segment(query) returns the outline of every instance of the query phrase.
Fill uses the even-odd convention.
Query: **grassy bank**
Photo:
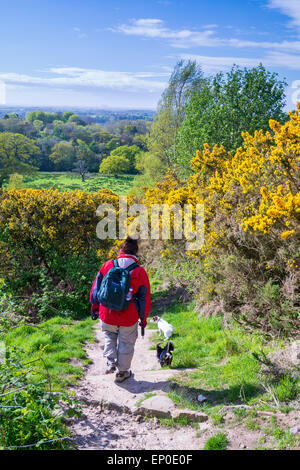
[[[35,326],[21,326],[10,331],[6,336],[5,343],[8,348],[16,348],[20,351],[20,359],[24,358],[27,362],[42,358],[42,360],[37,362],[33,373],[30,377],[30,381],[34,384],[38,383],[42,380],[46,380],[49,386],[54,390],[62,390],[69,386],[76,384],[78,380],[84,375],[84,368],[89,362],[84,347],[86,343],[94,341],[93,323],[91,319],[76,322],[62,317],[57,316],[47,321],[42,322]]]
[[[193,310],[193,305],[188,306],[176,304],[164,314],[164,318],[174,326],[175,332],[172,338],[175,348],[172,368],[187,368],[192,370],[181,372],[173,381],[176,385],[170,394],[171,398],[177,403],[182,406],[196,409],[201,408],[213,413],[217,410],[219,406],[245,404],[270,409],[277,403],[280,408],[294,403],[298,396],[299,376],[288,372],[284,375],[263,374],[262,362],[266,362],[266,355],[283,346],[283,342],[268,342],[259,334],[247,333],[237,325],[233,325],[229,328],[224,327],[223,316],[202,317]],[[200,393],[208,399],[202,408],[196,399]],[[155,336],[156,342],[159,336]]]
[[[70,389],[84,375],[85,367],[89,361],[84,348],[86,343],[94,341],[94,337],[91,320],[76,321],[59,316],[33,326],[29,325],[19,325],[14,321],[10,327],[9,318],[4,312],[0,316],[0,338],[5,346],[5,360],[0,363],[0,381],[1,385],[0,404],[0,427],[1,431],[0,450],[42,450],[69,449],[71,445],[70,433],[65,420],[80,415],[81,408]]]
[[[170,383],[168,395],[179,407],[203,411],[210,416],[209,427],[202,427],[194,422],[195,436],[202,441],[201,447],[205,450],[224,450],[231,446],[261,450],[278,449],[299,449],[300,437],[290,431],[299,417],[299,371],[296,366],[292,368],[287,366],[284,370],[276,368],[273,362],[269,362],[267,358],[288,344],[282,341],[268,341],[258,333],[248,333],[234,323],[227,329],[222,315],[205,317],[196,312],[193,304],[180,304],[176,301],[168,308],[162,317],[175,327],[175,333],[171,338],[175,348],[173,355],[172,368],[179,370]],[[175,419],[167,418],[159,418],[161,425],[173,428],[192,424],[185,418]],[[160,304],[164,297],[159,300],[159,290],[154,295],[155,303]],[[200,394],[206,398],[202,404],[197,400]],[[154,345],[158,340],[159,336],[157,332],[154,336]],[[150,329],[156,329],[156,325],[150,323]]]

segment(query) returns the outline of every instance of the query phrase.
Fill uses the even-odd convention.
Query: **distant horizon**
[[[40,110],[51,109],[59,111],[62,110],[68,110],[70,111],[79,109],[82,110],[88,110],[112,112],[141,112],[143,111],[156,113],[158,111],[154,108],[121,108],[98,107],[79,105],[68,106],[58,105],[49,106],[49,105],[0,105],[0,109],[27,109]]]

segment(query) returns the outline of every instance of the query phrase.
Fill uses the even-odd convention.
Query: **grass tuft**
[[[229,443],[227,438],[225,434],[220,432],[208,439],[205,444],[203,450],[226,450]]]

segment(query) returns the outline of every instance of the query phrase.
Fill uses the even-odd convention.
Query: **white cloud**
[[[178,31],[165,27],[163,21],[159,19],[140,19],[136,20],[132,20],[129,24],[122,24],[116,28],[110,29],[113,31],[123,33],[127,35],[136,35],[151,38],[162,38],[171,40],[174,47],[186,47],[192,43],[199,45],[211,45],[215,41],[212,37],[214,33],[213,28],[209,29],[206,28],[202,31],[194,32],[187,29],[178,30]],[[214,27],[216,25],[209,25]]]
[[[291,24],[300,28],[300,1],[298,0],[268,0],[268,6],[272,8],[278,9],[283,13],[291,18],[292,18]]]
[[[141,36],[147,38],[159,38],[168,40],[172,47],[185,49],[186,48],[203,46],[208,47],[221,47],[244,48],[258,48],[291,51],[291,52],[300,51],[300,41],[289,41],[285,40],[280,42],[246,40],[237,38],[222,38],[217,36],[215,31],[216,25],[203,25],[203,29],[198,31],[187,29],[173,30],[165,26],[164,20],[159,19],[140,19],[132,21],[128,24],[123,24],[110,31],[122,33],[128,35]]]
[[[293,70],[300,70],[300,60],[299,55],[285,53],[277,51],[273,51],[275,52],[270,52],[263,61],[263,63],[269,66],[287,68]]]
[[[225,71],[230,69],[235,64],[244,67],[254,67],[261,63],[265,66],[270,67],[277,67],[287,68],[293,70],[300,70],[300,65],[299,56],[296,55],[279,52],[274,51],[269,53],[264,57],[252,58],[238,57],[207,56],[192,54],[181,54],[179,58],[186,60],[195,60],[200,64],[203,71],[207,73],[214,73],[221,70]]]
[[[77,37],[80,39],[87,37],[86,33],[82,32],[80,28],[78,27],[73,27],[73,30],[76,34],[77,32]]]
[[[37,76],[14,73],[0,73],[0,79],[6,83],[29,85],[33,86],[35,85],[48,87],[67,88],[96,88],[116,90],[122,90],[132,92],[142,91],[150,93],[160,92],[165,88],[166,83],[162,78],[169,75],[165,72],[160,73],[142,72],[134,73],[130,72],[107,71],[101,70],[77,68],[75,67],[53,67],[45,72],[48,76]]]
[[[242,67],[253,67],[258,65],[262,60],[255,58],[233,57],[204,56],[200,55],[192,54],[181,54],[180,57],[185,60],[189,60],[196,61],[200,64],[203,71],[207,73],[213,73],[217,72],[221,70],[230,70],[234,63]]]

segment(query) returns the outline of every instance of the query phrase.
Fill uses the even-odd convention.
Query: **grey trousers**
[[[107,324],[101,321],[101,328],[104,333],[105,341],[104,353],[102,354],[106,357],[108,366],[114,363],[117,365],[119,371],[126,371],[130,369],[132,358],[133,358],[135,343],[138,336],[138,323],[135,324],[129,327],[125,327]]]

